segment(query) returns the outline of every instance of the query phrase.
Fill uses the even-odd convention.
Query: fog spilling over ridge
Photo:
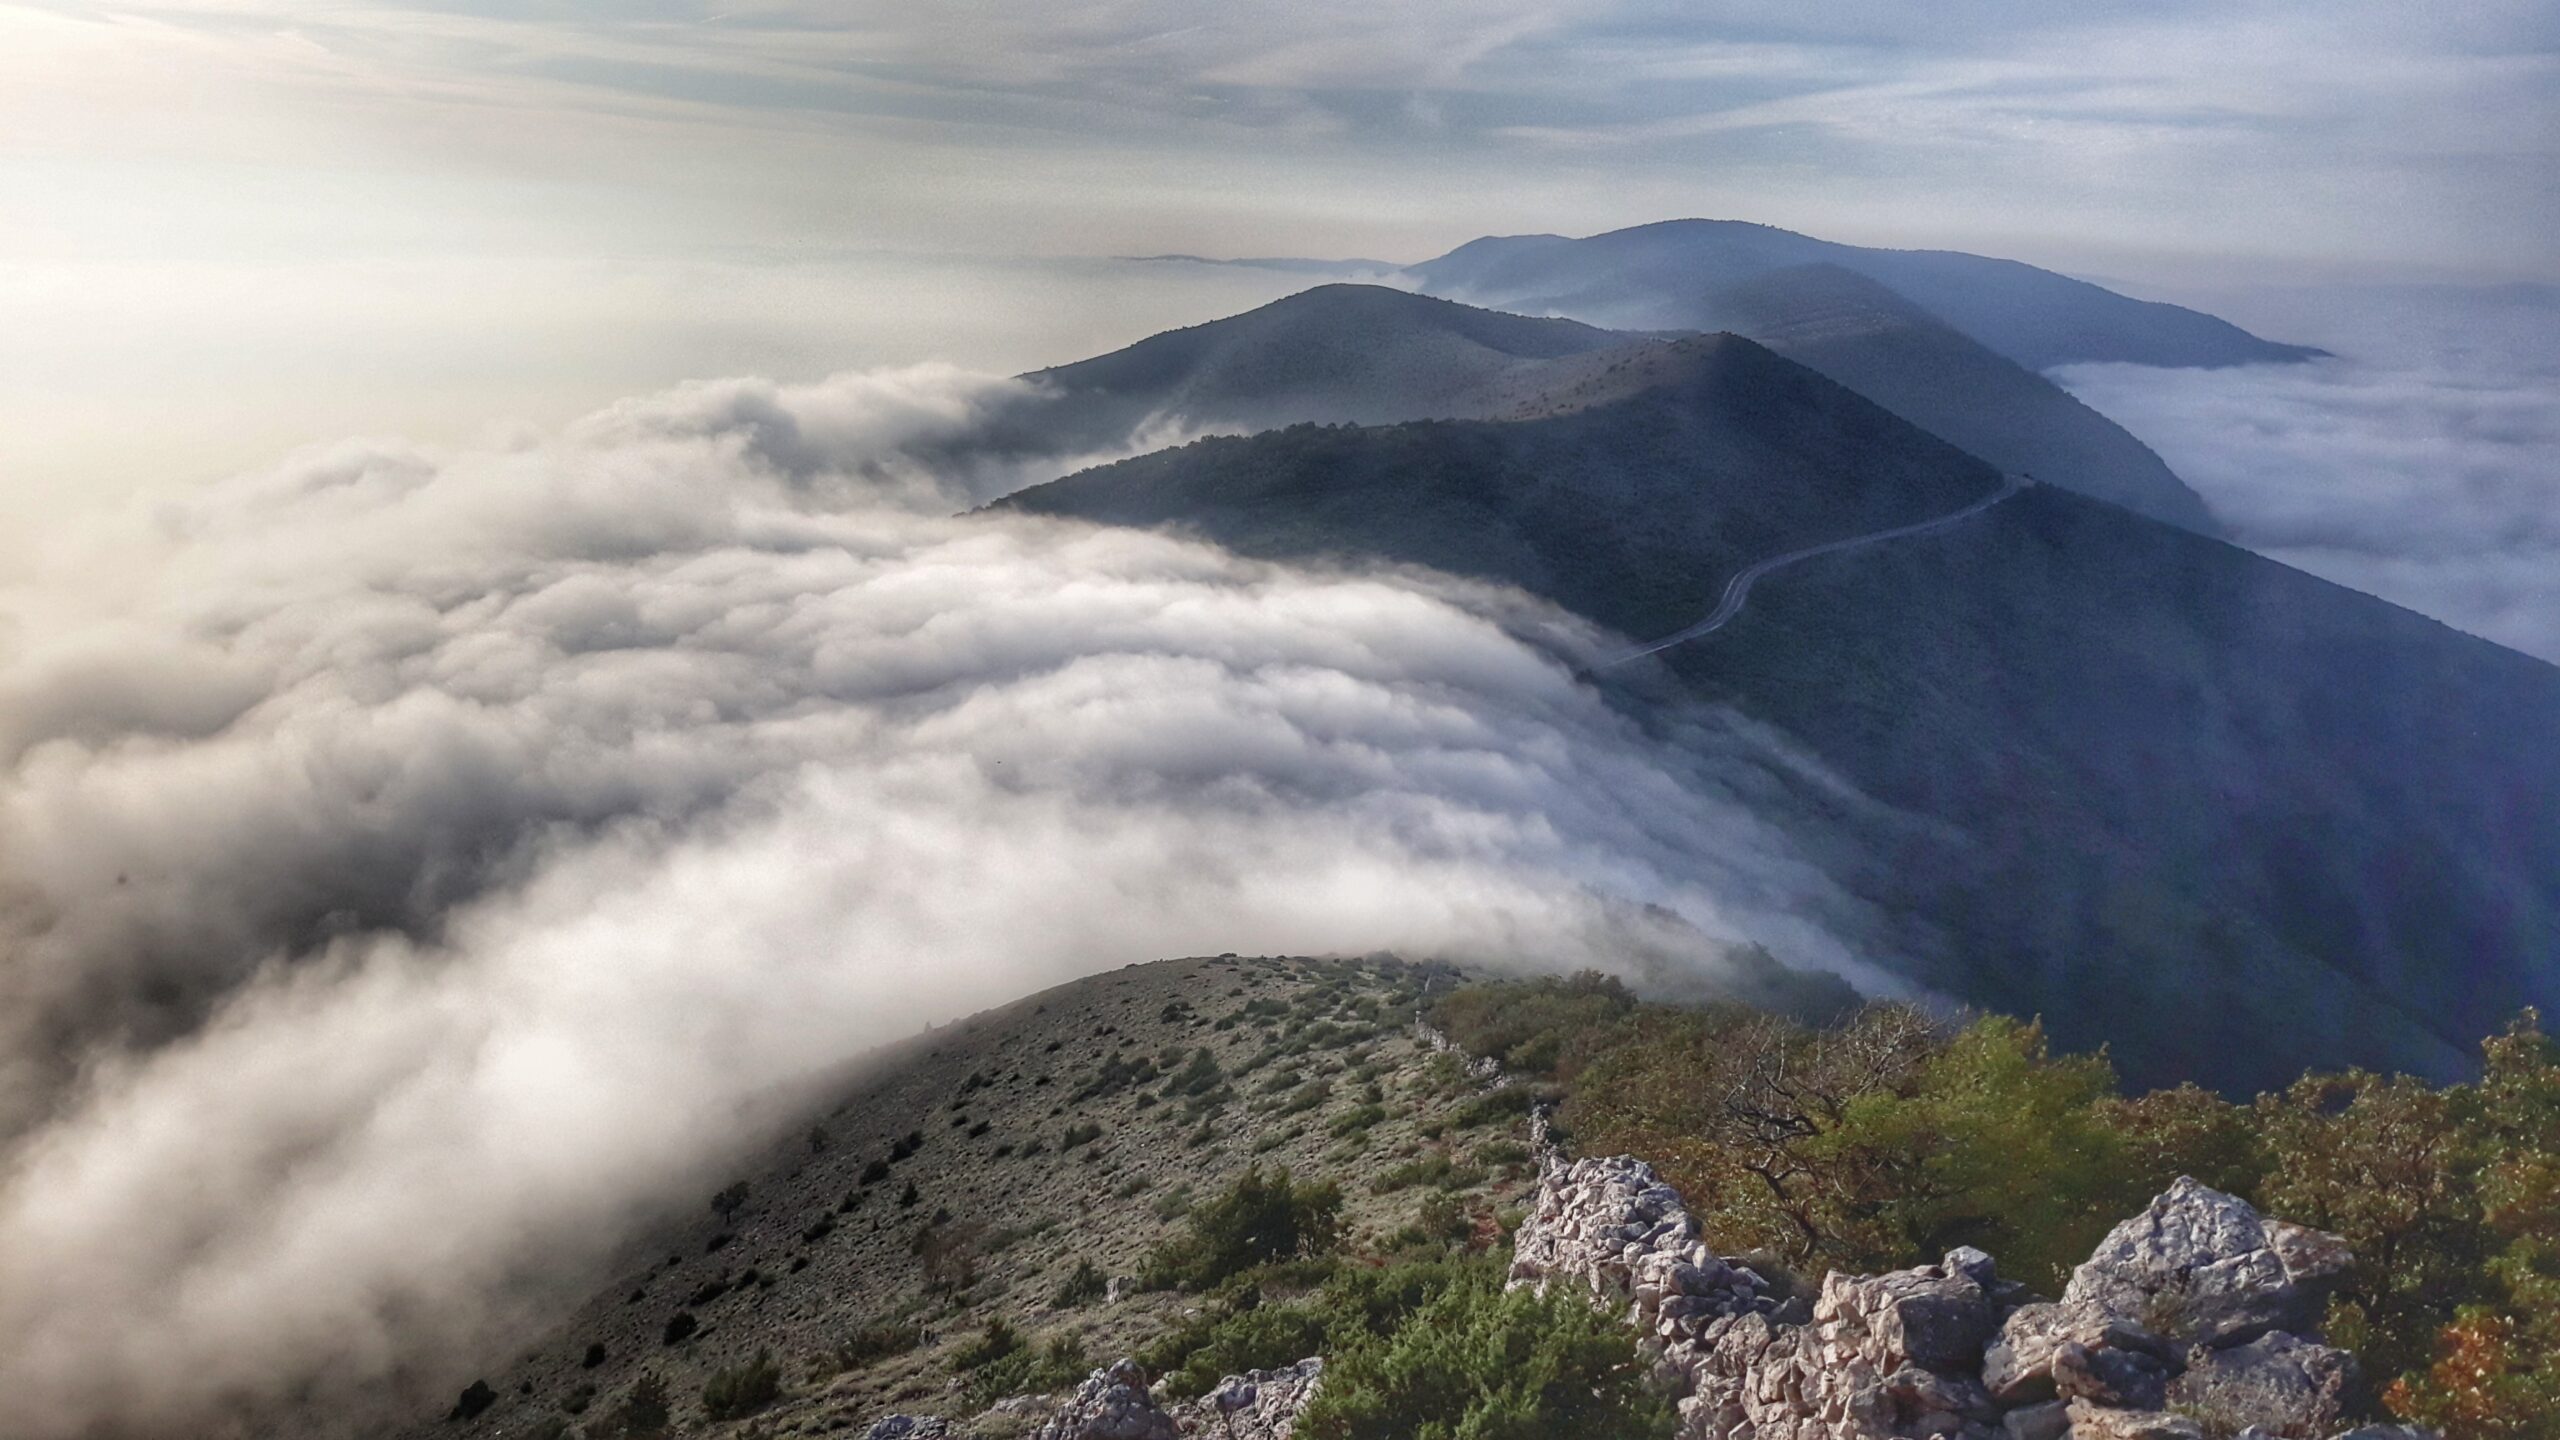
[[[1635,960],[1707,977],[1741,941],[1883,988],[1858,959],[1858,912],[1755,808],[1817,775],[1738,723],[1693,716],[1677,747],[1655,743],[1572,678],[1610,639],[1519,593],[1415,573],[1286,568],[1158,534],[951,511],[1069,462],[929,464],[993,412],[1041,400],[1018,381],[930,367],[794,385],[726,381],[621,403],[551,437],[457,453],[368,441],[321,448],[181,503],[98,519],[0,611],[0,1379],[14,1434],[208,1432],[264,1403],[335,1401],[442,1379],[437,1365],[507,1343],[547,1295],[584,1279],[631,1223],[700,1185],[789,1082],[924,1025],[1082,973],[1159,955],[1227,951],[1444,953],[1533,968]]]

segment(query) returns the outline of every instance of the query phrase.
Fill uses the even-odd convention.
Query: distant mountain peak
[[[1941,250],[1900,250],[1847,245],[1749,221],[1692,218],[1660,221],[1584,237],[1486,237],[1404,271],[1425,290],[1503,308],[1567,315],[1619,329],[1707,328],[1713,321],[1697,309],[1707,292],[1766,271],[1825,261],[1875,280],[1979,342],[2034,371],[2081,361],[2120,361],[2168,366],[2212,366],[2314,359],[2324,351],[2265,340],[2216,317],[2174,305],[2144,301],[2019,261]]]

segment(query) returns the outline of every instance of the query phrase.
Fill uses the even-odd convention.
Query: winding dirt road
[[[1924,521],[1809,546],[1762,559],[1735,574],[1727,584],[1716,608],[1702,620],[1671,634],[1633,648],[1591,667],[1594,672],[1609,669],[1704,636],[1721,628],[1740,613],[1755,582],[1773,572],[1808,559],[1891,540],[1918,536],[1950,528],[1987,510],[2036,483],[2030,476],[2008,475],[1999,490],[1956,511]]]

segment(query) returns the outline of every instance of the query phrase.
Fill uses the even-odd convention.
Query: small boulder
[[[2077,1399],[2067,1402],[2068,1440],[2206,1440],[2206,1433],[2194,1419],[2160,1410],[2137,1410],[2106,1407]]]
[[[865,1432],[864,1440],[942,1440],[950,1434],[948,1422],[940,1417],[921,1417],[898,1414],[882,1418]]]
[[[2107,1347],[2095,1348],[2067,1340],[2056,1351],[2049,1367],[2059,1395],[2066,1400],[2082,1400],[2109,1407],[2143,1410],[2158,1409],[2166,1402],[2169,1376],[2167,1366],[2156,1357],[2136,1351]]]
[[[2244,1201],[2182,1177],[2140,1214],[2116,1226],[2072,1276],[2063,1298],[2064,1304],[2085,1304],[2185,1343],[2217,1347],[2246,1342],[2272,1330],[2313,1332],[2326,1301],[2346,1272],[2352,1256],[2338,1238],[2263,1217]]]
[[[1985,1345],[2000,1324],[1997,1310],[1982,1286],[1971,1274],[1944,1266],[1925,1266],[1869,1277],[1854,1277],[1835,1272],[1826,1277],[1813,1311],[1814,1322],[1853,1347],[1870,1366],[1888,1373],[1908,1363],[1936,1371],[1971,1373],[1979,1369]]]
[[[2066,1401],[2054,1400],[2021,1407],[2007,1412],[2002,1418],[2002,1432],[2005,1440],[2063,1440],[2070,1432],[2070,1420]]]
[[[2113,1316],[2088,1303],[2035,1302],[2011,1311],[1984,1355],[1982,1377],[1987,1388],[2003,1404],[2014,1405],[2052,1399],[2058,1394],[2052,1368],[2055,1357],[2064,1344],[2075,1344],[2093,1350],[2108,1349],[2130,1351],[2159,1361],[2163,1373],[2176,1368],[2176,1350],[2169,1342],[2132,1321]]]
[[[1124,1359],[1093,1373],[1035,1433],[1037,1440],[1179,1440],[1179,1429],[1148,1393],[1145,1374],[1134,1362]]]
[[[2357,1381],[2357,1365],[2349,1353],[2281,1332],[2272,1332],[2253,1341],[2215,1351],[2198,1350],[2186,1372],[2169,1389],[2166,1401],[2184,1413],[2201,1416],[2227,1430],[2252,1425],[2289,1440],[2318,1440],[2340,1426]]]

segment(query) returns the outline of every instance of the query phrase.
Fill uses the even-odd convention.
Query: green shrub
[[[1584,1440],[1648,1440],[1668,1434],[1674,1419],[1669,1403],[1646,1384],[1648,1366],[1628,1329],[1564,1286],[1547,1295],[1503,1288],[1499,1266],[1487,1263],[1469,1267],[1393,1328],[1352,1336],[1328,1359],[1325,1380],[1294,1430],[1306,1440],[1548,1440],[1559,1435]]]
[[[1140,1365],[1161,1373],[1167,1393],[1178,1400],[1201,1396],[1227,1375],[1288,1365],[1328,1349],[1327,1327],[1320,1309],[1313,1304],[1255,1306],[1187,1327],[1167,1336],[1138,1357]]]
[[[1167,1242],[1148,1260],[1145,1275],[1151,1285],[1201,1289],[1260,1264],[1328,1253],[1339,1242],[1342,1195],[1332,1182],[1296,1182],[1285,1167],[1267,1171],[1257,1165],[1246,1169],[1225,1191],[1192,1207],[1187,1217],[1185,1233]]]
[[[1062,1333],[1038,1347],[1018,1346],[995,1360],[976,1368],[962,1388],[962,1398],[971,1406],[982,1409],[1007,1396],[1016,1394],[1053,1392],[1081,1381],[1089,1371],[1089,1362],[1080,1338]]]
[[[1015,1352],[1022,1344],[1020,1335],[1001,1315],[990,1319],[979,1336],[963,1345],[953,1356],[952,1363],[955,1369],[966,1372],[983,1368]]]
[[[1466,1240],[1473,1235],[1474,1221],[1465,1203],[1453,1194],[1438,1192],[1425,1197],[1419,1208],[1415,1224],[1426,1237],[1445,1244]]]
[[[1385,1120],[1387,1111],[1381,1104],[1364,1104],[1335,1117],[1327,1126],[1328,1133],[1337,1139],[1365,1132]]]
[[[834,1373],[864,1368],[879,1361],[912,1351],[923,1342],[922,1329],[914,1323],[890,1321],[869,1324],[857,1328],[833,1346],[827,1355]]]
[[[599,1422],[597,1434],[617,1440],[651,1440],[666,1433],[671,1417],[670,1403],[664,1381],[652,1372],[644,1372],[633,1384],[623,1400]]]
[[[717,1370],[705,1384],[701,1400],[707,1417],[714,1420],[738,1418],[765,1407],[781,1396],[780,1372],[769,1350],[760,1350],[747,1365]]]
[[[1527,1113],[1537,1101],[1537,1095],[1525,1086],[1507,1084],[1471,1098],[1457,1109],[1451,1117],[1454,1126],[1463,1129],[1506,1123]]]
[[[1108,1282],[1103,1272],[1088,1259],[1082,1259],[1052,1297],[1052,1304],[1059,1308],[1075,1308],[1101,1298],[1108,1292]]]
[[[1169,1077],[1162,1091],[1166,1098],[1203,1095],[1214,1090],[1223,1083],[1225,1075],[1211,1051],[1205,1047],[1192,1050],[1188,1063]]]
[[[1459,1165],[1447,1152],[1435,1152],[1381,1172],[1371,1180],[1372,1193],[1387,1194],[1418,1185],[1425,1185],[1445,1190],[1470,1188],[1483,1182],[1488,1176],[1480,1167]]]

